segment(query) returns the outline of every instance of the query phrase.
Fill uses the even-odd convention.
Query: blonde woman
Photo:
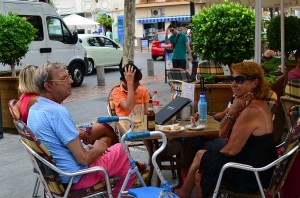
[[[17,104],[21,114],[21,118],[23,122],[27,123],[27,120],[29,109],[36,101],[39,96],[38,90],[37,89],[33,82],[33,79],[34,73],[37,68],[37,66],[32,65],[28,65],[21,70],[19,76],[19,84],[18,88],[21,94],[21,95]]]

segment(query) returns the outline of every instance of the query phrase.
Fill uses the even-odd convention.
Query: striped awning
[[[173,16],[157,17],[153,17],[141,18],[137,19],[137,22],[140,23],[154,23],[158,22],[175,21],[189,21],[191,20],[191,16],[187,15],[182,15],[184,16]]]

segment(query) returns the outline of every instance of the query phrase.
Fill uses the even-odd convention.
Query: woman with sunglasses
[[[209,197],[213,192],[222,166],[228,162],[236,162],[250,165],[254,167],[261,167],[268,164],[277,158],[273,135],[273,130],[272,115],[264,99],[270,89],[264,77],[263,70],[259,65],[253,62],[245,62],[232,65],[231,87],[235,98],[232,105],[225,114],[225,117],[221,120],[219,135],[221,137],[230,137],[227,143],[220,151],[204,150],[198,151],[189,170],[186,181],[180,189],[175,189],[175,194],[182,198],[190,197],[192,191],[195,186],[198,193],[198,197]],[[234,169],[228,169],[224,174],[222,181],[222,185],[236,192],[258,192],[258,186],[254,174],[246,171]],[[267,187],[274,170],[270,170],[259,173],[263,187]],[[228,128],[232,128],[231,134],[227,134]]]

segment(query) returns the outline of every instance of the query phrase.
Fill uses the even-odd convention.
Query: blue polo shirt
[[[173,51],[172,59],[176,59],[180,60],[188,58],[187,57],[187,53],[186,44],[188,41],[188,40],[187,36],[183,33],[181,33],[179,32],[176,37],[173,33],[169,38],[169,40],[173,45],[174,46],[175,42],[176,42],[175,49],[174,47]],[[177,38],[178,36],[178,41]],[[177,42],[175,41],[177,40]]]
[[[28,126],[37,137],[46,147],[52,155],[56,163],[57,167],[64,171],[69,172],[76,172],[81,169],[87,168],[87,165],[83,165],[78,163],[73,155],[66,145],[71,141],[78,137],[79,133],[73,120],[70,114],[67,109],[63,106],[44,97],[39,97],[34,105],[30,109],[27,124],[28,122]],[[70,178],[59,174],[62,183],[69,183]],[[79,176],[74,178],[74,183],[77,183],[81,176]],[[86,145],[82,143],[84,148],[89,149]]]

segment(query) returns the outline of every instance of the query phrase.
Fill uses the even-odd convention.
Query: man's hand
[[[188,56],[188,61],[192,61],[192,55],[190,53]]]
[[[126,67],[124,73],[125,79],[128,85],[128,83],[129,83],[133,84],[134,83],[134,79],[135,73],[136,72],[131,65],[128,67]]]
[[[105,140],[101,138],[101,139],[95,141],[93,145],[89,144],[88,146],[90,150],[97,149],[99,151],[100,155],[104,154],[107,150],[108,146]]]

